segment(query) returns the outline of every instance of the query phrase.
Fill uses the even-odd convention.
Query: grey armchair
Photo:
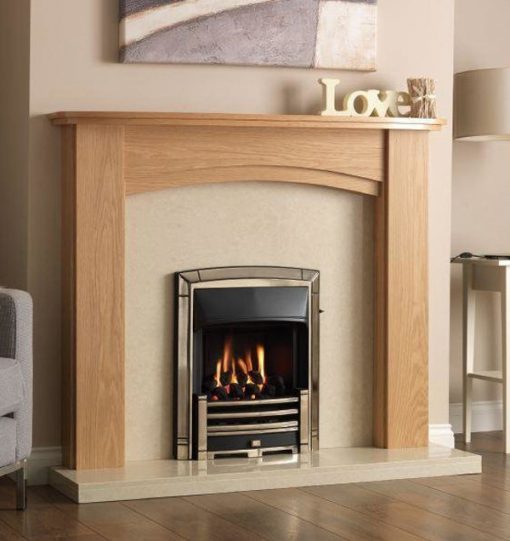
[[[32,356],[32,301],[29,294],[21,291],[0,288],[0,476],[16,472],[17,488],[17,509],[26,509],[26,463],[31,452],[32,440],[32,379],[33,375]]]

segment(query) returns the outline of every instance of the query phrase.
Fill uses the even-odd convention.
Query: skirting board
[[[478,401],[473,403],[472,408],[472,432],[485,432],[502,430],[502,422],[503,410],[502,401]],[[450,421],[455,434],[462,433],[463,413],[463,403],[452,403],[450,406]]]
[[[52,467],[62,465],[62,452],[61,447],[39,447],[33,449],[30,457],[28,461],[28,470],[27,481],[30,486],[39,485],[44,485],[49,483],[49,469]]]
[[[63,468],[52,468],[50,474],[50,484],[77,503],[86,503],[233,492],[255,490],[349,483],[481,473],[481,456],[453,449],[432,445],[424,448],[410,449],[344,448],[322,449],[311,454],[289,456],[277,455],[256,459],[225,459],[200,463],[188,461],[165,460],[128,462],[124,468],[74,471]]]
[[[435,444],[444,446],[453,449],[455,445],[454,437],[454,433],[452,429],[452,425],[448,424],[430,424],[429,427],[429,441]]]

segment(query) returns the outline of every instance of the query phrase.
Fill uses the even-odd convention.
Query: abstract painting
[[[376,51],[377,0],[120,0],[120,60],[129,63],[167,63],[275,66],[359,70],[375,70]]]

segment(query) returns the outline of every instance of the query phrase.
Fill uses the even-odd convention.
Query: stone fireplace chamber
[[[480,457],[428,443],[428,303],[427,180],[429,132],[441,129],[443,121],[418,119],[155,113],[61,112],[48,117],[62,133],[62,312],[64,464],[51,472],[51,484],[76,501],[87,502],[199,494],[480,472]],[[228,197],[227,189],[246,185],[248,197],[265,199],[268,208],[279,198],[301,197],[311,212],[292,217],[296,232],[286,239],[279,239],[280,209],[227,209],[230,227],[243,232],[242,223],[261,212],[247,250],[221,252],[222,233],[214,224],[214,201],[204,201],[199,187],[214,183],[218,194]],[[173,221],[137,208],[139,198],[166,198]],[[179,240],[158,258],[147,247],[157,235]],[[194,220],[204,235],[191,233],[194,205],[205,213]],[[330,230],[326,216],[333,210],[343,216]],[[353,228],[357,233],[344,242],[342,227]],[[169,199],[179,189],[182,209]],[[306,191],[290,195],[292,185]],[[269,231],[263,219],[274,219]]]

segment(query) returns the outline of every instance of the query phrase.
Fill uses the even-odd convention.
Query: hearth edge
[[[290,469],[287,464],[274,467],[260,466],[254,470],[243,471],[249,463],[233,459],[222,459],[223,467],[227,467],[238,461],[238,468],[226,473],[208,473],[198,467],[196,462],[187,462],[172,460],[139,461],[129,462],[122,468],[99,470],[74,470],[58,467],[50,469],[50,485],[77,503],[87,503],[210,494],[337,484],[481,473],[481,456],[432,444],[424,448],[391,450],[372,448],[344,448],[324,449],[299,458],[300,469]],[[179,471],[169,472],[172,468],[176,470],[181,464],[189,464],[189,472]],[[160,470],[161,474],[155,476],[154,471]],[[313,465],[322,460],[324,464]],[[152,471],[152,475],[142,473]]]

